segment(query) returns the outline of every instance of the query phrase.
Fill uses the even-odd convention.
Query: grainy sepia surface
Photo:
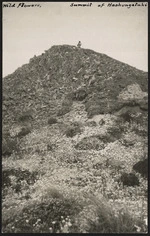
[[[3,38],[4,64],[3,93],[2,179],[2,233],[147,233],[147,177],[148,173],[147,154],[148,78],[146,69],[140,70],[138,58],[139,53],[145,58],[147,6],[121,7],[112,8],[112,14],[106,4],[102,10],[93,3],[92,8],[88,6],[84,8],[70,7],[70,3],[44,3],[39,7],[17,7],[18,3],[13,7],[3,7]],[[132,33],[132,41],[137,35],[137,40],[132,48],[133,56],[137,57],[137,61],[134,61],[136,68],[131,66],[128,55],[131,45],[125,43],[124,37],[129,40]],[[102,13],[103,24],[99,27],[94,25],[94,32],[89,22],[95,22],[93,17],[94,10],[96,19],[100,19],[97,11]],[[114,59],[120,53],[127,63]],[[135,19],[127,28],[124,19],[131,19]],[[31,13],[36,12],[32,19],[41,19],[41,23],[31,21]],[[19,60],[23,65],[14,60],[20,50]],[[16,42],[14,48],[9,47],[9,41]],[[56,20],[58,16],[62,17],[61,22]],[[70,24],[74,29],[69,34]],[[141,58],[141,67],[146,66]],[[20,22],[15,20],[22,14]],[[53,19],[56,25],[51,23],[48,19]],[[8,56],[15,53],[9,61]],[[124,49],[121,50],[121,39]],[[107,42],[108,47],[106,51],[105,41]],[[74,26],[79,26],[79,19],[81,23],[80,28]],[[81,45],[76,43],[81,39]],[[118,42],[118,52],[115,46]],[[29,62],[24,64],[27,57]],[[114,13],[118,13],[115,20]],[[21,23],[25,26],[21,30]],[[73,24],[74,18],[78,21]],[[111,27],[107,22],[109,18]],[[90,30],[92,36],[88,37]],[[67,23],[68,18],[72,20]],[[141,24],[137,27],[139,20]],[[20,68],[14,70],[15,66]],[[112,38],[108,38],[111,34]]]

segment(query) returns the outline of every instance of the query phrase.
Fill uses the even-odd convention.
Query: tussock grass
[[[47,189],[45,193],[41,194],[37,199],[31,199],[26,202],[22,205],[17,207],[13,206],[7,210],[3,209],[3,232],[6,233],[51,233],[61,232],[74,233],[136,233],[136,229],[135,225],[142,229],[142,222],[129,214],[127,209],[115,210],[112,206],[108,204],[107,199],[102,197],[98,198],[93,195],[80,192],[75,192],[75,190],[71,192],[68,191],[57,189],[57,187],[52,186]]]

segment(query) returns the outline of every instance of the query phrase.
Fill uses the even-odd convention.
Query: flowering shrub
[[[135,233],[138,226],[142,231],[145,226],[142,221],[130,215],[125,208],[119,210],[115,210],[108,203],[106,199],[102,198],[97,198],[93,195],[89,194],[82,194],[78,192],[77,194],[64,194],[51,195],[35,200],[30,200],[19,209],[14,206],[12,208],[14,209],[5,210],[5,217],[3,217],[3,232],[8,233],[75,233],[122,233],[126,232],[131,233]]]
[[[28,201],[28,205],[24,207],[20,213],[18,215],[18,212],[14,210],[14,218],[9,217],[9,214],[7,220],[5,215],[5,219],[3,222],[3,232],[7,232],[7,233],[11,232],[18,233],[35,233],[39,232],[46,233],[52,232],[51,231],[55,233],[59,231],[66,231],[68,227],[72,226],[69,219],[69,215],[73,216],[78,213],[80,209],[80,205],[76,203],[76,201],[72,199],[68,199],[62,198],[60,194],[59,196],[47,199],[37,202],[32,202],[32,200],[30,204]],[[62,221],[63,218],[66,219],[65,221]],[[67,218],[70,222],[67,223]]]

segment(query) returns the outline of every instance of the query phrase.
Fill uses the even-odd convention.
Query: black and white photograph
[[[148,229],[148,2],[113,2],[66,1],[62,2],[40,1],[25,2],[3,1],[2,6],[2,200],[2,233],[61,233],[134,234],[148,234]]]

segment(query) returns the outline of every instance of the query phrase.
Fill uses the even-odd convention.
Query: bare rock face
[[[137,162],[133,167],[133,171],[134,170],[142,175],[142,176],[147,178],[148,176],[148,159],[145,159],[145,160]]]

